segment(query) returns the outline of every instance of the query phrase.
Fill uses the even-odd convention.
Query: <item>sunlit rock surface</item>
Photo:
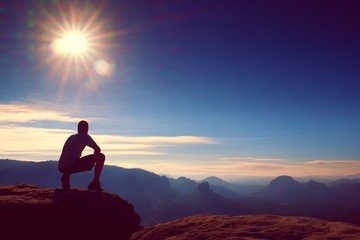
[[[343,239],[350,240],[360,239],[360,227],[339,222],[332,222],[306,217],[279,216],[275,215],[258,215],[236,216],[212,215],[197,215],[145,228],[138,232],[132,235],[131,240],[143,240],[147,239],[156,240],[170,240],[174,239],[178,240],[193,239],[201,240],[222,239],[228,239],[251,240],[256,239],[279,240],[287,239],[296,240],[302,239],[307,240]]]

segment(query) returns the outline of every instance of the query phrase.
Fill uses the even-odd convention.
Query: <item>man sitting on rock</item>
[[[103,191],[99,180],[104,165],[105,159],[105,155],[101,151],[99,147],[91,137],[88,133],[89,127],[88,123],[83,120],[78,123],[78,133],[70,136],[65,143],[63,147],[61,155],[59,161],[59,171],[63,174],[61,178],[62,184],[62,188],[67,190],[70,189],[70,175],[76,173],[86,171],[90,171],[95,165],[94,172],[94,177],[93,181],[89,184],[88,189],[90,190]],[[94,154],[89,155],[81,157],[82,152],[87,145],[93,149],[94,149]]]

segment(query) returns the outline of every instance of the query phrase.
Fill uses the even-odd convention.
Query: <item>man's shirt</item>
[[[94,149],[98,146],[97,145],[93,139],[86,133],[80,133],[72,135],[71,135],[67,140],[64,145],[62,151],[59,161],[59,168],[63,168],[68,167],[76,163],[76,162],[81,156],[82,152],[86,146],[88,146]]]

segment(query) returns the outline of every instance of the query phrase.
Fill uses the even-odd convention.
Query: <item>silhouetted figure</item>
[[[61,178],[62,184],[62,189],[70,189],[70,174],[86,171],[90,171],[95,165],[94,173],[94,177],[93,181],[89,184],[88,189],[91,190],[103,191],[99,179],[104,165],[105,159],[105,155],[101,151],[101,150],[94,140],[88,134],[89,126],[86,121],[83,120],[78,123],[78,133],[70,136],[65,143],[62,150],[62,153],[59,160],[59,171],[63,174]],[[94,149],[94,154],[89,155],[81,157],[82,152],[87,145],[93,149]]]

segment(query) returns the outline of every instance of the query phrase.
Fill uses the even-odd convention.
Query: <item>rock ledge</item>
[[[1,214],[0,223],[2,236],[8,236],[12,239],[103,239],[129,239],[132,234],[139,229],[140,218],[131,204],[114,194],[103,192],[98,192],[77,188],[66,191],[61,189],[42,188],[24,184],[9,186],[0,186],[0,210]]]

